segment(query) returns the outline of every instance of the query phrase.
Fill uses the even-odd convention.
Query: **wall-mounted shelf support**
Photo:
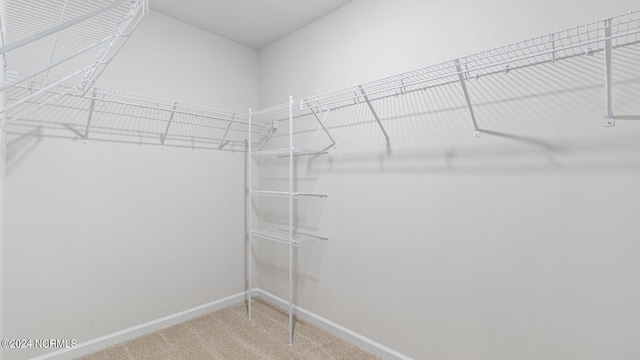
[[[218,148],[219,150],[223,148],[224,146],[228,144],[229,143],[225,141],[230,129],[233,124],[233,120],[234,121],[236,117],[235,113],[232,117],[232,118],[227,127],[222,139],[221,138],[220,144]]]
[[[91,98],[91,100],[88,118],[87,120],[87,124],[85,129],[84,136],[83,144],[87,145],[89,141],[89,132],[93,115],[95,106],[95,97],[96,93],[94,89],[92,100]]]
[[[170,129],[172,123],[175,116],[175,111],[177,107],[178,103],[176,102],[175,101],[173,108],[173,110],[170,115],[167,126],[164,133],[161,137],[161,146],[163,150],[164,148],[164,146],[167,135]]]
[[[365,101],[367,104],[372,113],[373,113],[374,117],[382,131],[386,139],[386,145],[390,147],[390,140],[388,135],[383,125],[382,124],[380,119],[372,105],[370,100],[361,84],[359,87],[360,91],[364,97]]]
[[[605,74],[605,96],[606,106],[605,127],[610,127],[615,126],[615,121],[613,109],[612,92],[612,38],[611,19],[608,19],[603,22],[605,22],[604,33],[605,38],[604,42]]]
[[[470,98],[467,86],[465,77],[461,66],[458,58],[455,62],[456,69],[459,77],[459,79],[463,92],[470,114],[474,127],[474,137],[480,137],[481,133],[480,134],[480,129],[478,125]]]
[[[318,115],[316,111],[311,106],[308,101],[304,101],[307,103],[308,108],[323,130],[329,138],[332,143],[332,144],[328,146],[324,149],[321,151],[325,151],[331,148],[335,148],[336,142],[329,132],[326,128],[322,120]],[[325,113],[326,115],[326,110]]]

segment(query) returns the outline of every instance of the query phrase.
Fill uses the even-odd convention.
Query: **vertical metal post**
[[[247,198],[247,214],[248,228],[247,232],[248,236],[248,255],[247,253],[248,263],[248,319],[251,320],[252,310],[252,210],[252,168],[253,164],[252,153],[252,108],[249,109],[248,124],[248,152],[247,163],[248,167],[247,172],[248,179]]]
[[[606,106],[605,127],[610,127],[615,126],[615,121],[613,109],[612,90],[612,55],[611,24],[611,19],[607,19],[605,22],[604,35],[605,33],[605,45],[604,49],[605,63],[605,96]]]
[[[290,95],[289,100],[289,316],[288,321],[289,345],[291,346],[293,342],[293,265],[293,202],[294,198],[293,165],[293,103],[294,105],[293,99]]]
[[[480,129],[476,120],[475,115],[468,91],[465,78],[458,58],[455,63],[456,64],[456,68],[462,88],[464,96],[466,100],[470,114],[474,127],[474,137],[480,137],[481,133],[480,134]]]

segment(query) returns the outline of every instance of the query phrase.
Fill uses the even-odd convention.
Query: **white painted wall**
[[[5,338],[57,338],[84,341],[169,315],[244,291],[244,154],[171,148],[161,151],[159,147],[93,142],[86,146],[79,141],[32,136],[9,139],[5,204],[7,209]],[[99,81],[99,86],[243,112],[257,104],[258,75],[257,52],[152,11]],[[48,350],[13,351],[6,356],[11,359],[25,359]]]
[[[3,122],[0,126],[0,339],[4,338],[5,317],[4,306],[5,298],[4,300],[5,264],[5,225],[4,221],[5,217],[5,180],[6,174],[5,170],[6,164],[6,143],[4,135]],[[4,95],[0,95],[0,108],[3,108],[5,99]],[[4,84],[4,78],[0,79],[0,84]],[[3,356],[3,350],[0,348],[0,356]],[[3,65],[4,61],[0,60]]]
[[[316,191],[328,193],[324,230],[331,240],[299,249],[296,304],[416,359],[639,359],[640,289],[637,285],[640,252],[638,215],[640,168],[640,123],[621,122],[614,128],[602,128],[604,109],[602,76],[598,75],[575,80],[585,85],[563,93],[477,107],[480,127],[494,132],[472,140],[472,121],[438,114],[385,122],[392,139],[392,153],[386,153],[383,136],[364,109],[352,115],[369,121],[367,126],[339,128],[340,121],[349,122],[350,118],[330,119],[338,145],[321,172]],[[417,68],[633,10],[637,3],[625,0],[586,4],[578,1],[483,1],[358,0],[260,51],[260,106],[286,102],[287,96],[305,97]],[[472,83],[475,101],[491,102],[493,95],[478,88],[501,89],[498,95],[565,86],[556,76],[573,70],[560,63],[556,68],[518,72],[497,80]],[[286,299],[286,247],[260,241],[259,287]],[[636,99],[640,91],[637,75],[633,83],[616,87],[616,108],[624,114],[640,114]]]

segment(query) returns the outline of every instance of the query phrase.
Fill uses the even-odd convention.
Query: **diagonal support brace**
[[[308,101],[304,101],[306,102],[309,109],[323,130],[329,138],[332,143],[332,144],[325,148],[323,151],[325,151],[332,147],[335,147],[336,143],[335,139],[332,136],[326,128],[322,120],[318,115],[316,111],[312,108],[311,103],[310,105]]]
[[[218,148],[218,150],[222,149],[228,142],[225,142],[225,141],[230,129],[234,122],[236,116],[234,113],[233,115],[225,132],[222,139],[221,138],[220,144]]]
[[[475,115],[467,87],[465,78],[460,63],[459,59],[455,61],[456,68],[462,88],[464,96],[466,100],[470,114],[474,127],[474,137],[480,137],[481,134],[480,129],[476,120]]]
[[[164,147],[165,141],[170,128],[175,115],[175,111],[177,107],[178,103],[176,102],[175,101],[173,108],[173,109],[169,118],[167,127],[166,128],[164,133],[161,137],[161,145],[163,149]]]
[[[372,105],[370,100],[364,90],[362,86],[363,85],[359,85],[360,90],[369,108],[373,114],[386,139],[386,145],[390,147],[390,140],[388,135],[383,125],[382,124],[380,119]]]
[[[611,127],[615,126],[615,119],[613,110],[612,89],[612,43],[611,36],[612,32],[611,23],[611,19],[607,19],[605,22],[604,32],[605,36],[604,56],[605,60],[605,99],[606,105],[605,127]]]

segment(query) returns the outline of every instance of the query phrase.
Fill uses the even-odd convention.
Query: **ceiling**
[[[354,0],[179,0],[149,0],[151,9],[219,35],[256,49],[260,49],[320,18]]]

